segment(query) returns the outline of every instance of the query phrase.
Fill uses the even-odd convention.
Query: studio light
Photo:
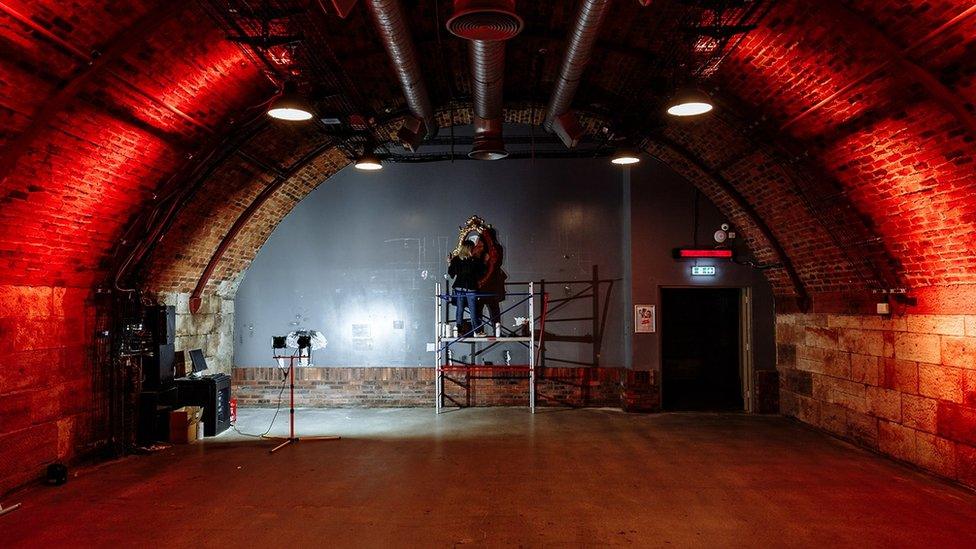
[[[673,116],[686,117],[700,115],[709,112],[713,109],[713,105],[708,95],[698,89],[690,88],[686,88],[681,90],[675,94],[667,110],[668,114]]]
[[[294,121],[305,121],[311,119],[313,115],[311,108],[299,92],[297,84],[293,80],[285,81],[282,92],[279,96],[272,101],[267,112],[268,115],[279,120]]]
[[[631,165],[639,163],[640,159],[637,153],[632,149],[628,148],[624,148],[618,150],[611,159],[611,163],[618,165]]]

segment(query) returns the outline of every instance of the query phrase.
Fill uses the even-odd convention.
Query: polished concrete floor
[[[610,410],[544,410],[532,417],[523,409],[465,409],[435,417],[430,409],[299,411],[299,424],[307,434],[340,433],[342,441],[301,443],[269,456],[271,442],[228,433],[204,443],[176,447],[86,470],[61,488],[40,487],[16,494],[3,504],[22,502],[24,507],[0,518],[0,546],[7,547],[454,547],[570,547],[629,546],[648,547],[893,546],[976,547],[976,495],[777,417],[697,414],[632,415]],[[242,431],[261,432],[267,427],[271,410],[246,410],[239,421]],[[286,428],[287,411],[279,417],[280,427]]]

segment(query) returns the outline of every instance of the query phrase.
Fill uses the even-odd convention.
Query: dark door
[[[723,288],[662,288],[662,378],[663,407],[667,410],[743,410],[742,385],[740,378],[740,290]]]

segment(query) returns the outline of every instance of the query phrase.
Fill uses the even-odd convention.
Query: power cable
[[[231,428],[240,435],[253,438],[265,438],[271,430],[279,414],[283,398],[283,393],[286,383],[288,380],[288,374],[286,373],[282,379],[277,400],[276,409],[268,428],[263,433],[259,434],[246,433],[239,430],[235,424],[231,424]]]

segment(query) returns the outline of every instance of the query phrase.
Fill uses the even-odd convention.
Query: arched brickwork
[[[760,27],[729,55],[718,76],[729,93],[759,107],[779,134],[794,138],[841,186],[845,198],[868,219],[890,255],[900,264],[907,285],[913,288],[975,283],[976,279],[976,244],[968,233],[976,216],[976,201],[970,199],[976,184],[973,158],[976,153],[976,111],[972,91],[976,67],[971,53],[976,24],[971,3],[944,2],[848,3],[830,0],[816,3],[793,1],[778,3]]]
[[[732,51],[712,81],[728,95],[769,121],[761,134],[737,120],[712,117],[713,124],[669,125],[662,134],[696,155],[701,165],[733,182],[782,244],[810,292],[897,284],[915,287],[971,283],[973,251],[965,230],[975,214],[970,200],[973,136],[965,121],[973,116],[973,104],[964,100],[973,85],[971,56],[966,55],[973,21],[956,2],[924,9],[906,1],[896,16],[870,2],[845,3],[833,0],[817,11],[798,2],[778,2],[756,30]],[[152,193],[168,174],[178,171],[209,137],[227,132],[229,122],[269,93],[270,85],[240,49],[224,41],[197,4],[181,3],[167,9],[150,1],[120,8],[9,3],[7,49],[23,50],[22,61],[9,67],[7,82],[34,93],[7,93],[3,141],[16,145],[0,159],[7,203],[4,239],[10,282],[88,287],[103,281],[119,234],[132,217],[152,203]],[[829,177],[841,184],[832,189],[803,189],[795,181],[811,179],[797,163],[766,151],[776,139],[793,142],[820,171],[811,178]],[[215,239],[188,238],[196,248],[186,255],[172,248],[187,230],[178,228],[154,257],[169,251],[197,267]],[[158,288],[183,288],[193,277],[177,268],[154,265],[148,271]],[[288,167],[290,159],[267,139],[250,139],[251,155],[269,165]],[[239,168],[222,167],[219,178],[234,178],[242,200],[262,167],[244,162]],[[840,234],[849,222],[821,210],[828,203],[850,204],[856,219],[867,220],[864,231]],[[213,235],[226,228],[204,198],[187,206],[215,221]],[[925,78],[903,68],[907,62],[931,74],[952,97],[935,92]],[[31,241],[54,231],[62,238],[61,247],[39,246]],[[623,76],[594,70],[593,82],[610,87]],[[885,253],[865,252],[858,244],[880,237]],[[784,295],[794,293],[773,268],[768,274]],[[225,262],[242,267],[248,260],[232,248]],[[216,281],[230,280],[236,268],[219,265]],[[630,59],[620,46],[608,47],[613,56]],[[894,265],[902,278],[877,275]],[[43,101],[59,99],[51,116]],[[457,123],[465,123],[463,110],[454,113]],[[892,264],[872,271],[867,263]],[[854,101],[832,96],[846,91]],[[195,197],[215,196],[211,189]],[[905,21],[923,20],[917,28]],[[85,184],[67,184],[72,177]]]
[[[971,338],[976,337],[976,247],[970,233],[976,220],[976,54],[976,7],[963,0],[788,0],[774,3],[757,28],[733,48],[706,82],[729,107],[693,123],[646,129],[650,151],[690,179],[738,225],[760,263],[777,266],[766,271],[780,298],[796,298],[797,281],[824,308],[851,312],[872,310],[872,288],[907,287],[919,304],[906,312],[934,312],[938,318],[881,324],[873,317],[783,316],[780,329],[787,412],[853,439],[874,432],[866,444],[961,479],[976,479],[976,440],[967,437],[974,422]],[[63,395],[62,402],[0,428],[0,461],[34,464],[72,456],[87,437],[91,392],[87,364],[94,288],[109,287],[121,253],[140,232],[127,233],[163,199],[161,192],[191,181],[184,172],[209,149],[246,125],[275,89],[254,57],[230,42],[197,1],[4,0],[0,5],[0,262],[0,416],[29,409],[46,394]],[[139,263],[145,287],[168,294],[190,292],[234,221],[282,170],[297,169],[260,208],[216,264],[207,293],[228,292],[275,225],[295,203],[348,161],[335,150],[324,149],[308,165],[294,166],[295,160],[323,145],[321,133],[267,125],[196,185],[150,255]],[[620,2],[580,90],[579,106],[610,115],[636,91],[631,75],[649,70],[647,33],[633,27],[642,7]],[[562,51],[561,30],[572,13],[560,3],[538,2],[527,8],[529,20],[546,20],[548,25],[513,41],[506,89],[517,100],[545,98],[560,56],[537,58],[539,50]],[[340,41],[334,54],[375,112],[396,112],[403,104],[392,73],[363,15],[358,12],[349,21],[327,20]],[[924,424],[872,413],[866,386],[912,396],[940,414]],[[455,79],[465,92],[463,48],[453,44],[446,59],[439,59],[435,40],[420,40],[420,49],[434,90]],[[430,34],[434,19],[427,4],[415,11],[417,33]],[[32,474],[19,468],[0,479],[0,491]],[[854,355],[874,358],[874,376],[854,368]],[[525,122],[533,112],[510,103],[509,120]],[[935,446],[952,455],[952,466],[931,463]],[[901,386],[897,371],[914,370],[914,387]],[[456,125],[470,121],[462,107],[453,113]],[[584,121],[593,130],[602,122],[596,117]],[[71,336],[37,338],[35,332]]]
[[[853,275],[845,257],[823,234],[824,230],[801,202],[794,198],[786,179],[792,168],[779,165],[722,121],[718,120],[707,129],[688,126],[667,128],[656,142],[652,137],[650,151],[687,177],[736,224],[762,265],[777,265],[765,272],[779,294],[795,297],[797,284],[820,290],[850,287]],[[146,276],[150,290],[166,293],[185,293],[193,290],[218,244],[230,227],[273,177],[239,155],[229,158],[200,189],[199,196],[188,205],[155,252]],[[273,229],[298,201],[349,161],[336,150],[331,150],[290,179],[270,202],[261,207],[233,240],[208,282],[207,291],[232,298],[236,283]],[[756,226],[757,220],[767,225],[764,215],[773,219],[773,240],[795,237],[798,247],[814,247],[821,251],[817,274],[801,273],[798,281],[792,281],[782,264],[793,248],[784,248],[785,254],[775,252],[780,243],[772,243]],[[740,159],[746,167],[737,173],[733,165],[726,168],[732,177],[726,179],[746,201],[738,203],[729,199],[728,193],[714,183],[713,177],[702,172],[702,168],[730,163],[726,160],[707,157],[714,151],[709,145],[737,154],[731,142],[750,150],[753,154]],[[270,143],[287,142],[291,162],[316,145],[316,141],[280,133],[295,130],[273,126],[253,138],[253,143],[264,144],[264,155],[272,151]],[[543,114],[540,106],[506,110],[506,122],[513,123],[540,122]],[[471,114],[469,106],[439,112],[440,123],[445,126],[452,120],[459,125],[469,123]],[[583,116],[582,124],[595,133],[605,122],[596,116]],[[659,142],[665,140],[682,143],[687,149],[683,156]],[[837,266],[832,278],[818,277],[827,261]],[[759,209],[749,202],[754,196],[762,199]],[[386,127],[396,128],[398,122],[394,119]]]

